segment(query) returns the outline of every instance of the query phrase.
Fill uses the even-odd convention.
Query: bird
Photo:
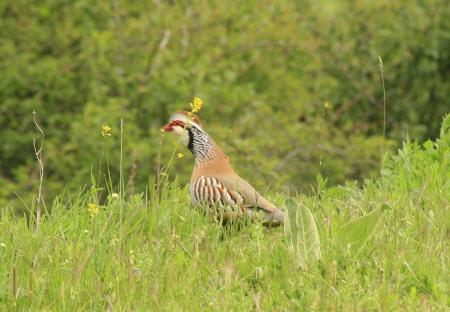
[[[171,115],[168,123],[164,126],[163,130],[174,134],[190,151],[193,155],[195,162],[190,181],[189,191],[192,203],[195,207],[202,207],[206,209],[207,215],[217,216],[225,223],[229,221],[243,218],[262,221],[263,226],[274,227],[284,224],[284,212],[258,193],[252,185],[238,175],[230,164],[230,159],[202,127],[198,116],[189,112],[179,111]]]

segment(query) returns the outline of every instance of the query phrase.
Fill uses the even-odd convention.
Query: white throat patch
[[[189,135],[188,130],[185,129],[179,126],[173,126],[173,131],[172,131],[180,140],[183,144],[187,146],[189,143]]]

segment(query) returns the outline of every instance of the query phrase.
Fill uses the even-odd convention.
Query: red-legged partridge
[[[163,128],[167,132],[175,133],[192,153],[195,159],[195,164],[190,183],[190,194],[192,202],[195,206],[205,207],[208,214],[218,216],[225,221],[245,216],[256,218],[259,211],[264,212],[263,224],[267,226],[277,226],[284,223],[284,213],[261,195],[246,181],[235,172],[229,163],[229,159],[215,142],[202,128],[196,116],[189,117],[187,112],[177,112],[171,116],[169,123]]]

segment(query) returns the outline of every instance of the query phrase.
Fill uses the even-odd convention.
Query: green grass
[[[256,224],[227,228],[207,221],[204,215],[189,206],[188,188],[175,182],[163,184],[159,205],[155,191],[122,200],[109,198],[95,217],[91,217],[86,207],[98,190],[63,195],[55,201],[37,231],[28,224],[27,218],[14,216],[8,209],[3,209],[0,227],[0,310],[68,311],[72,310],[111,311],[189,310],[194,311],[212,310],[235,311],[258,310],[271,311],[315,310],[334,311],[421,311],[450,309],[449,289],[450,219],[450,117],[446,117],[440,140],[423,144],[407,143],[398,154],[386,160],[383,177],[375,181],[366,181],[361,188],[351,182],[344,186],[328,188],[320,177],[313,193],[295,198],[280,194],[270,198],[280,206],[289,209],[291,218],[289,228],[266,229]]]

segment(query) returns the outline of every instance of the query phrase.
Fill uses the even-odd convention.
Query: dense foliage
[[[36,189],[38,173],[32,145],[33,138],[38,136],[31,117],[34,109],[46,135],[44,146],[45,178],[44,190],[46,198],[51,198],[65,187],[78,188],[89,183],[91,170],[96,173],[109,161],[112,179],[117,182],[119,168],[120,118],[124,120],[124,174],[139,191],[145,188],[149,177],[154,175],[159,150],[164,161],[170,157],[174,142],[165,137],[160,147],[160,129],[171,112],[185,108],[195,94],[206,102],[201,114],[205,127],[230,156],[236,169],[259,188],[305,190],[319,173],[332,184],[346,180],[372,176],[380,168],[380,148],[383,129],[383,94],[379,57],[383,60],[387,102],[386,149],[408,135],[419,140],[436,137],[441,116],[448,111],[450,83],[450,9],[446,0],[415,1],[246,1],[238,4],[228,1],[146,1],[142,2],[112,1],[0,1],[0,207],[14,201],[16,207],[21,205],[16,193],[29,202],[30,191]],[[190,157],[174,163],[173,169],[182,181],[187,181],[191,166]],[[112,126],[112,137],[102,138],[99,130],[103,124]]]
[[[207,220],[204,214],[188,206],[187,188],[174,183],[163,183],[160,195],[154,191],[125,198],[108,194],[108,201],[102,206],[98,201],[100,191],[95,184],[86,192],[68,193],[54,201],[51,215],[47,213],[37,229],[35,218],[17,218],[11,209],[6,209],[0,223],[0,311],[65,311],[286,311],[448,311],[450,304],[450,286],[448,276],[450,249],[450,114],[443,123],[440,139],[423,144],[405,143],[399,153],[386,161],[382,178],[375,180],[366,180],[362,188],[350,184],[329,188],[319,179],[313,196],[300,196],[294,209],[298,215],[310,211],[309,224],[289,218],[290,229],[284,236],[282,228],[266,230],[256,223],[227,228]],[[284,209],[288,197],[279,195],[270,198]],[[292,245],[288,239],[294,234],[300,244]],[[307,251],[312,249],[314,258]]]

